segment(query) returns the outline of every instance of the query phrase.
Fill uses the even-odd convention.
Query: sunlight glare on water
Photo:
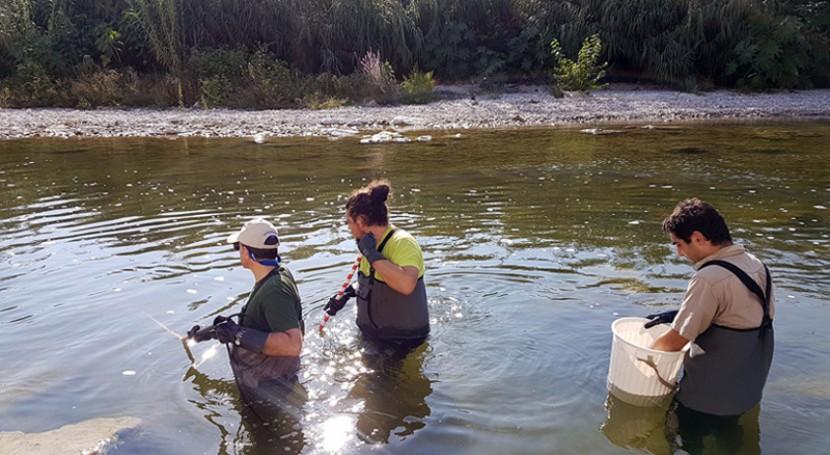
[[[330,418],[323,423],[320,428],[321,434],[321,449],[326,453],[334,454],[342,450],[350,439],[354,438],[353,430],[354,424],[354,417],[347,415],[339,415]]]

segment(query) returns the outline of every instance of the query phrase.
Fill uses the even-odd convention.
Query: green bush
[[[238,50],[216,49],[202,49],[198,50],[194,50],[187,63],[187,69],[196,79],[205,78],[223,77],[226,79],[235,79],[241,77],[245,74],[247,63],[247,57],[245,53]]]
[[[231,88],[231,81],[225,76],[220,75],[199,80],[200,100],[201,107],[206,108],[213,108],[227,105],[225,104]]]
[[[594,34],[584,39],[576,62],[563,55],[559,42],[555,39],[550,42],[551,53],[556,63],[552,76],[555,86],[564,90],[579,91],[588,91],[604,87],[597,82],[605,75],[606,63],[599,63],[602,50],[602,44],[598,34]]]
[[[810,64],[810,56],[808,52],[808,44],[802,32],[803,24],[798,18],[788,17],[778,20],[766,14],[757,13],[752,16],[749,36],[737,44],[735,51],[735,59],[727,65],[727,75],[737,76],[737,88],[745,90],[764,90],[776,88],[789,89],[804,87],[806,82],[802,77],[802,73],[807,70]]]
[[[30,61],[17,65],[14,76],[9,79],[9,86],[12,91],[12,104],[18,107],[64,106],[65,102],[58,87],[56,82],[40,64]]]
[[[432,98],[434,85],[434,81],[432,76],[433,72],[423,72],[415,70],[401,83],[402,95],[402,102],[412,104],[424,104],[429,102]]]
[[[121,33],[113,28],[108,24],[103,24],[98,27],[98,37],[94,43],[99,53],[99,58],[102,66],[107,67],[119,57],[123,47],[123,43],[121,40]]]
[[[302,98],[302,107],[317,110],[332,109],[342,107],[348,103],[348,99],[344,98],[339,98],[328,96],[315,92]]]
[[[304,94],[302,78],[284,62],[275,60],[263,51],[257,51],[248,63],[247,78],[244,82],[246,88],[238,94],[237,101],[243,103],[240,107],[250,107],[267,109],[296,107],[300,104],[300,100]]]

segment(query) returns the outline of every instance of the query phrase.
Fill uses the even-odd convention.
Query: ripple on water
[[[617,315],[642,314],[644,305],[676,304],[693,269],[671,253],[658,224],[680,198],[695,194],[723,208],[735,235],[772,266],[782,315],[776,321],[780,343],[763,410],[765,452],[820,448],[828,403],[821,385],[830,353],[821,327],[830,240],[823,224],[827,191],[824,141],[788,142],[802,137],[787,135],[773,144],[753,144],[748,129],[686,128],[668,136],[656,129],[643,136],[587,136],[547,131],[471,136],[449,148],[414,147],[405,151],[353,149],[348,142],[303,142],[272,161],[260,149],[231,141],[115,141],[107,146],[75,142],[41,147],[97,150],[71,155],[73,161],[45,160],[37,147],[1,144],[0,236],[0,345],[15,345],[15,354],[3,357],[5,391],[38,385],[0,406],[0,419],[63,425],[79,413],[138,412],[148,423],[126,452],[158,440],[151,453],[173,453],[185,439],[194,452],[298,449],[311,453],[379,451],[394,453],[595,453],[614,450],[596,429],[602,420],[611,322]],[[309,395],[300,429],[290,425],[277,435],[249,425],[222,349],[192,371],[179,343],[145,316],[151,314],[178,332],[240,309],[252,284],[250,274],[238,267],[238,254],[223,242],[227,233],[255,214],[265,216],[279,224],[282,256],[299,281],[307,324],[301,379]],[[357,252],[343,219],[344,196],[376,174],[393,179],[392,220],[415,235],[425,251],[432,334],[422,349],[397,359],[362,345],[355,326],[353,303],[331,321],[323,338],[315,330],[325,300],[337,290]],[[211,347],[202,344],[194,349],[200,359]],[[769,152],[779,150],[800,150],[797,155]],[[807,364],[815,381],[803,375]]]

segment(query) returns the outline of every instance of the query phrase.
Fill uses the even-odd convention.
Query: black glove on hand
[[[187,337],[197,342],[202,342],[217,338],[216,337],[215,327],[211,326],[203,328],[198,325],[194,325],[187,333]]]
[[[238,334],[242,328],[231,319],[223,316],[217,316],[214,320],[214,326],[217,339],[222,343],[231,343],[235,342]]]
[[[672,310],[659,313],[650,314],[645,317],[650,320],[644,324],[644,328],[648,329],[656,325],[666,323],[671,324],[674,320],[679,311],[675,310]]]
[[[378,260],[385,259],[383,255],[377,250],[377,245],[375,237],[372,233],[368,233],[356,242],[361,253],[368,261],[370,265]]]
[[[214,325],[217,339],[222,343],[231,343],[257,353],[262,353],[268,337],[268,333],[248,327],[243,327],[239,325],[231,319],[223,316],[217,316],[214,321]]]
[[[324,310],[329,316],[333,316],[345,306],[349,299],[355,296],[356,294],[355,290],[351,284],[344,291],[343,296],[337,295],[331,297],[326,305],[325,304]]]

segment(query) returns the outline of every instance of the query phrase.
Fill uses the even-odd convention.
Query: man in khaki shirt
[[[760,402],[772,359],[774,336],[772,328],[773,307],[772,282],[768,269],[754,256],[746,252],[742,246],[734,244],[724,219],[710,204],[695,198],[680,202],[663,224],[663,231],[668,233],[679,255],[690,260],[696,269],[679,310],[655,315],[646,327],[661,323],[672,323],[671,329],[653,342],[651,348],[667,351],[678,351],[691,341],[698,346],[689,350],[684,361],[684,373],[676,399],[682,407],[701,413],[722,416],[739,415],[751,409]]]
[[[762,288],[766,288],[766,275],[764,265],[753,255],[747,252],[743,246],[725,242],[729,245],[724,245],[713,253],[695,262],[694,266],[697,271],[689,282],[682,304],[672,325],[672,329],[682,338],[681,342],[685,345],[686,341],[693,341],[713,324],[736,329],[755,329],[761,324],[764,313],[757,296],[746,287],[735,274],[722,267],[706,267],[701,269],[701,266],[713,260],[723,260],[733,264],[745,272]],[[771,293],[769,300],[769,317],[774,318],[774,299]]]

